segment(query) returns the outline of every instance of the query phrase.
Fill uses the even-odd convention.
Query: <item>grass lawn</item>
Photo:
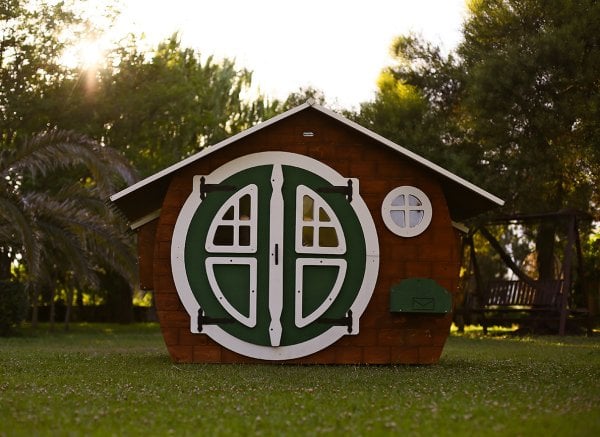
[[[45,333],[43,329],[34,335],[26,329],[20,337],[0,338],[0,436],[41,435],[203,435],[402,435],[600,436],[600,337],[547,337],[513,338],[497,335],[485,337],[476,333],[450,336],[439,366],[298,366],[276,365],[174,365],[169,359],[157,325],[75,325],[70,332]]]

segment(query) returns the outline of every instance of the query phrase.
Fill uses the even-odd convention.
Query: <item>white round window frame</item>
[[[401,186],[394,189],[387,194],[382,203],[382,217],[385,224],[388,229],[395,234],[405,238],[409,238],[417,236],[424,232],[429,226],[431,222],[433,213],[431,202],[427,195],[421,190],[413,186]],[[392,217],[392,211],[401,209],[393,206],[393,201],[401,195],[405,195],[405,203],[410,196],[415,196],[422,204],[417,208],[412,208],[415,210],[423,211],[423,217],[419,223],[413,227],[409,227],[409,217],[405,215],[405,222],[406,226],[402,227],[395,222]],[[408,206],[403,207],[408,209]]]

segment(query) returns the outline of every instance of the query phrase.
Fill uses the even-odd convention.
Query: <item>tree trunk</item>
[[[8,281],[12,278],[11,267],[12,260],[11,259],[5,248],[0,248],[0,280],[4,280]]]
[[[32,291],[31,294],[31,299],[32,313],[31,324],[33,329],[37,329],[38,325],[39,317],[39,292],[36,286]]]
[[[114,271],[110,271],[102,276],[101,284],[102,288],[107,291],[107,305],[110,317],[110,321],[124,324],[133,323],[133,314],[132,291],[131,287],[127,281]]]
[[[538,273],[540,281],[556,279],[555,265],[554,260],[556,229],[556,223],[551,221],[541,222],[536,238],[537,264]]]
[[[74,292],[76,293],[75,298],[76,303],[75,320],[77,322],[86,321],[90,321],[88,320],[84,320],[84,310],[83,295],[83,291],[78,289]]]
[[[73,304],[73,291],[74,290],[69,287],[67,287],[66,292],[66,307],[64,323],[64,330],[67,331],[70,329],[70,322],[71,312]]]
[[[50,292],[50,313],[49,317],[50,329],[52,331],[54,330],[56,314],[55,299],[55,289],[53,286]]]

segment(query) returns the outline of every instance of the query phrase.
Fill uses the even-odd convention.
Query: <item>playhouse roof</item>
[[[199,152],[144,179],[129,187],[111,196],[110,200],[123,212],[129,221],[132,230],[158,217],[162,203],[173,174],[196,161],[249,135],[265,128],[302,111],[313,109],[375,140],[381,144],[392,149],[412,161],[417,165],[423,167],[431,172],[433,176],[439,179],[446,198],[452,219],[458,221],[471,217],[495,207],[504,205],[504,201],[432,162],[348,119],[311,101],[309,101],[279,115],[228,138],[214,145],[204,148]]]

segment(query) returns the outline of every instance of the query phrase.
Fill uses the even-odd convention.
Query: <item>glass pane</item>
[[[411,210],[409,213],[409,227],[414,227],[420,224],[423,219],[424,215],[424,211],[420,210]]]
[[[250,246],[250,226],[240,226],[239,229],[239,245],[242,246]]]
[[[331,221],[330,217],[329,216],[325,211],[323,208],[319,208],[319,220],[322,222],[327,222]]]
[[[306,226],[302,228],[302,245],[305,247],[312,247],[314,244],[314,228],[309,226]]]
[[[232,246],[234,242],[234,226],[226,226],[222,225],[217,227],[214,238],[213,244],[219,246]]]
[[[422,203],[417,197],[413,195],[409,195],[409,206],[421,206],[422,204]]]
[[[406,227],[405,218],[405,212],[403,211],[395,211],[393,210],[389,213],[391,213],[391,217],[394,223],[400,227],[402,228]]]
[[[234,218],[234,206],[230,207],[224,215],[223,218],[223,220],[233,220]]]
[[[246,194],[240,198],[239,205],[239,220],[250,220],[251,216],[251,198],[249,194]]]
[[[403,195],[399,195],[399,196],[395,198],[392,202],[392,206],[404,206],[405,204],[405,196]]]
[[[319,247],[336,247],[339,245],[337,235],[335,228],[331,227],[323,227],[319,229]]]
[[[305,195],[304,197],[303,195],[303,220],[306,221],[313,221],[314,215],[314,200],[310,197]]]

